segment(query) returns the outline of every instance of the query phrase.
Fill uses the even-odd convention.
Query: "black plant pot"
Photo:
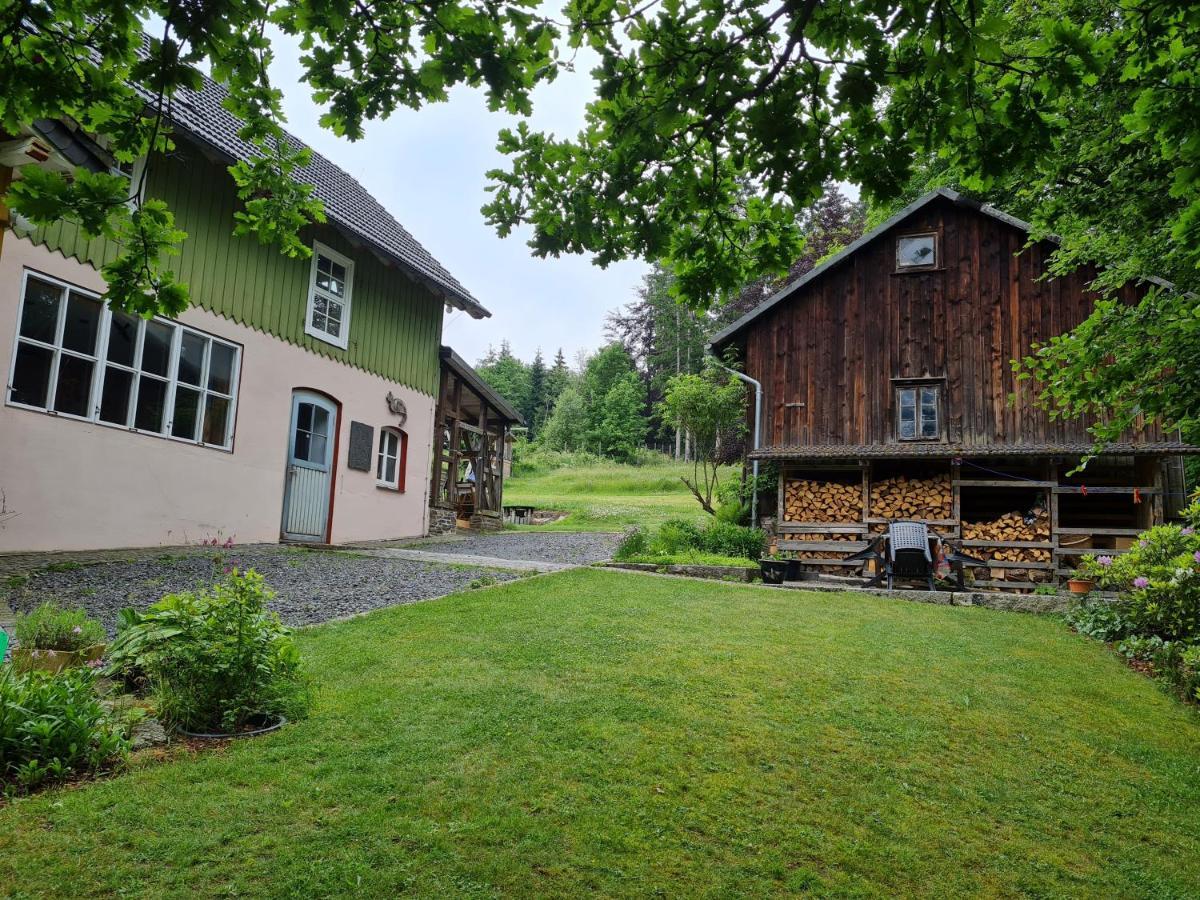
[[[763,583],[773,585],[781,585],[790,574],[792,565],[796,561],[792,560],[760,559],[760,567]]]
[[[287,723],[287,717],[262,715],[251,721],[252,728],[238,732],[230,733],[213,733],[193,732],[180,728],[178,732],[187,737],[197,739],[219,740],[260,736],[279,730]]]

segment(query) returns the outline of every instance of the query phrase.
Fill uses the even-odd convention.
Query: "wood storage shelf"
[[[783,521],[788,522],[825,523],[850,523],[861,522],[863,517],[863,497],[861,481],[851,483],[794,478],[785,480],[783,492]]]
[[[964,545],[980,549],[971,555],[1006,563],[1029,563],[1048,564],[1052,561],[1053,550],[1049,514],[1045,509],[1039,508],[1027,517],[1013,510],[987,522],[962,522],[962,536]]]
[[[946,474],[922,478],[902,475],[871,482],[869,511],[872,517],[891,521],[906,520],[920,520],[951,521],[953,514],[953,496],[950,476]]]

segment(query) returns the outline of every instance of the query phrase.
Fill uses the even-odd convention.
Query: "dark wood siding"
[[[946,441],[964,448],[1089,442],[1085,421],[1055,422],[1033,404],[1030,382],[1016,382],[1010,361],[1027,353],[1032,342],[1051,338],[1084,320],[1096,298],[1083,288],[1095,274],[1084,269],[1064,278],[1043,279],[1045,260],[1052,248],[1045,244],[1023,249],[1026,233],[1009,224],[947,200],[935,200],[751,323],[741,337],[748,373],[764,383],[764,446],[880,445],[896,442],[893,378],[945,378],[943,417]],[[933,231],[939,235],[937,267],[930,271],[897,273],[895,263],[896,235]],[[1130,436],[1130,440],[1160,440],[1158,433]]]

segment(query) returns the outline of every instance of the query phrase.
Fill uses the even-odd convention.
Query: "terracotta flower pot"
[[[18,647],[12,651],[12,663],[14,670],[19,672],[40,671],[58,673],[67,668],[81,666],[102,658],[107,644],[97,644],[92,646],[75,651],[55,650]]]
[[[1087,578],[1073,578],[1068,581],[1069,591],[1074,594],[1086,594],[1091,592],[1095,586],[1095,580]]]

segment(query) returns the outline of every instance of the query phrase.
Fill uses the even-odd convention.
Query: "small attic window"
[[[904,235],[897,238],[897,257],[896,264],[898,270],[907,270],[931,268],[937,266],[937,236],[934,232],[925,234]]]

